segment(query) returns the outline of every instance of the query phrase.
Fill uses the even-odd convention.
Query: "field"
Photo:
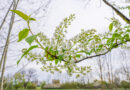
[[[17,89],[20,90],[102,90],[100,89]],[[112,89],[115,90],[130,90],[130,89]],[[104,89],[107,90],[111,90],[109,89]]]
[[[45,90],[102,90],[100,89],[42,89]],[[113,89],[116,90],[130,90],[130,89]],[[111,90],[109,89],[104,89],[107,90]]]

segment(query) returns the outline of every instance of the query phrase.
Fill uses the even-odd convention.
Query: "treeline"
[[[122,80],[124,81],[122,81],[118,84],[114,83],[115,84],[111,84],[105,81],[102,83],[98,82],[97,84],[97,81],[92,83],[82,84],[84,83],[74,82],[67,82],[63,84],[60,84],[62,85],[58,88],[67,89],[97,89],[101,88],[105,89],[109,89],[114,90],[112,89],[120,88],[129,89],[130,87],[130,82],[126,81]]]
[[[37,78],[37,74],[35,69],[29,68],[31,69],[25,70],[27,71],[24,70],[20,72],[16,73],[14,73],[16,74],[10,77],[9,76],[5,77],[4,76],[4,81],[3,86],[4,90],[13,90],[17,89],[15,90],[20,89],[37,89],[37,87],[43,87],[45,84],[45,82],[39,82],[39,80]]]

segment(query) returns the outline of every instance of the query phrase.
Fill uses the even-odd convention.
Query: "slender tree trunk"
[[[0,30],[1,30],[4,24],[10,10],[13,4],[13,2],[12,2],[4,18],[0,26]],[[2,56],[0,62],[0,71],[2,66],[2,65],[4,58],[3,60],[4,56],[4,53],[6,48],[4,48],[4,50],[2,54]]]
[[[97,63],[99,68],[99,71],[100,75],[99,75],[101,82],[101,89],[104,90],[104,84],[103,80],[104,82],[103,77],[103,67],[102,62],[100,57],[99,55],[99,59]]]
[[[9,12],[13,4],[13,1],[8,9],[8,11],[7,11],[3,20],[0,26],[0,31],[3,26],[5,22]]]
[[[3,65],[1,75],[1,79],[0,90],[3,90],[3,85],[4,81],[3,83],[4,79],[5,65],[6,65],[7,55],[9,43],[10,36],[12,29],[14,23],[15,13],[12,12],[12,14],[10,22],[8,34],[6,42],[4,49],[3,56]],[[19,0],[17,2],[17,4],[15,0],[13,0],[13,10],[16,10],[17,5],[19,1]],[[1,63],[1,65],[2,65],[2,64]]]
[[[0,71],[2,71],[1,68],[2,68],[2,64],[4,59],[4,54],[5,56],[4,52],[5,52],[6,48],[4,48],[4,50],[2,54],[1,60],[0,63]]]
[[[113,84],[114,81],[113,78],[114,80],[113,76],[114,78],[113,73],[113,67],[111,57],[111,51],[110,53],[110,66],[111,78],[111,90],[113,90],[114,84],[113,86],[114,82]]]
[[[113,69],[111,59],[111,53],[110,51],[108,56],[109,58],[110,59],[106,60],[107,71],[109,84],[110,84],[109,89],[113,90]]]

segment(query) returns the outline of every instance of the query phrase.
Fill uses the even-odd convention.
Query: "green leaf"
[[[113,44],[114,38],[110,38],[108,39],[106,44],[109,45]]]
[[[92,52],[87,52],[82,50],[77,52],[78,53],[85,53],[86,55],[90,55],[91,53]]]
[[[126,26],[123,28],[130,28],[130,26]]]
[[[112,38],[115,39],[116,38],[117,40],[120,36],[121,35],[117,33],[113,33]]]
[[[126,31],[126,32],[130,32],[130,29],[129,29],[127,30]]]
[[[24,29],[23,30],[19,32],[18,39],[19,37],[18,42],[20,42],[21,41],[28,36],[29,31],[30,30],[26,28]]]
[[[77,54],[76,57],[79,58],[80,58],[80,54]]]
[[[47,51],[49,49],[48,45],[45,49]]]
[[[125,7],[129,10],[130,10],[130,6]]]
[[[50,62],[51,61],[55,59],[50,55],[49,56],[49,53],[47,58]]]
[[[35,46],[32,46],[26,51],[22,54],[21,58],[17,61],[17,65],[18,65],[22,58],[29,53],[29,51],[33,50],[33,49],[38,47],[38,45],[33,45]]]
[[[124,35],[124,39],[126,40],[129,40],[130,38],[129,39],[129,34],[125,34],[127,35]]]
[[[57,65],[59,60],[57,59],[55,59],[55,64]]]
[[[109,26],[109,31],[111,32],[113,28],[113,24],[112,22]]]
[[[10,10],[15,13],[25,20],[25,21],[29,20],[29,16],[18,10]]]
[[[59,55],[58,58],[60,62],[63,60],[63,56],[65,55]]]
[[[30,21],[36,21],[36,19],[34,18],[29,18]]]
[[[9,10],[15,13],[26,21],[29,21],[27,20],[32,21],[36,21],[36,19],[31,17],[24,13],[18,10]]]
[[[98,51],[100,51],[103,47],[102,43],[101,46],[100,44],[97,50]]]
[[[73,70],[69,67],[68,66],[68,71],[71,72]]]
[[[62,49],[63,54],[66,50],[64,49]]]
[[[130,10],[129,12],[129,18],[130,16]]]
[[[26,38],[26,41],[30,46],[35,39],[36,39],[37,35],[31,35],[33,36],[28,36],[30,37]]]
[[[90,55],[92,53],[90,52],[85,52],[86,55]]]

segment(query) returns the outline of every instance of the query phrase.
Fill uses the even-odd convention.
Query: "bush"
[[[15,84],[17,85],[13,85],[15,89],[17,89],[21,87],[20,84]]]
[[[24,82],[23,84],[23,88],[27,88],[27,86],[28,82]]]
[[[8,83],[4,83],[3,86],[3,88],[6,88]]]
[[[86,85],[81,83],[75,82],[67,82],[63,84],[61,84],[60,88],[65,89],[79,89],[80,88],[81,89],[86,88]]]
[[[7,85],[6,90],[14,90],[13,83],[11,82],[10,81]]]
[[[86,83],[86,88],[89,89],[90,89],[94,88],[94,84],[92,83],[88,83],[87,85]]]
[[[130,82],[124,81],[125,80],[121,81],[121,87],[126,88],[124,89],[130,88]]]
[[[36,89],[36,87],[37,87],[35,83],[28,82],[27,85],[27,87],[25,88],[30,89]]]
[[[42,82],[41,87],[40,85],[41,89],[44,89],[44,86],[47,84],[44,82]]]

